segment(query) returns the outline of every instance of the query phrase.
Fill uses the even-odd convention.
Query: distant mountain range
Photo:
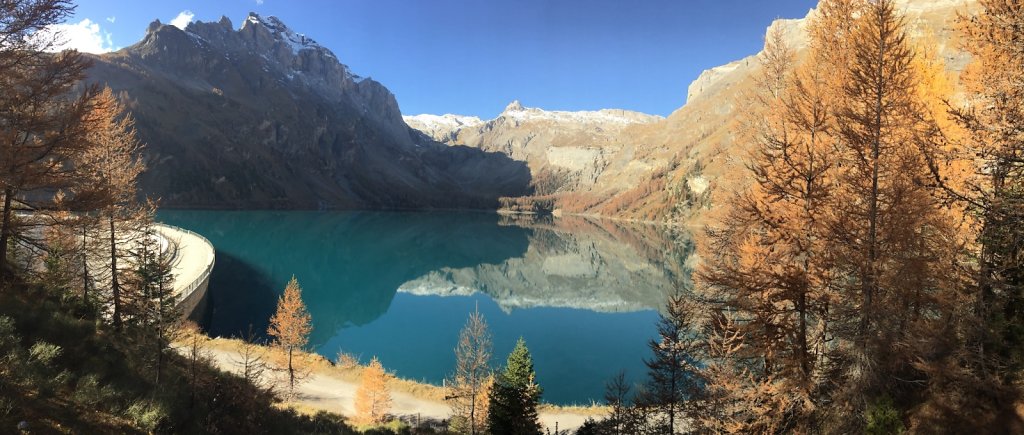
[[[137,120],[139,136],[147,145],[147,170],[140,181],[144,193],[161,198],[162,204],[173,207],[248,208],[496,208],[498,197],[529,194],[530,173],[526,165],[504,155],[466,147],[450,147],[429,140],[405,126],[393,94],[376,81],[355,75],[329,50],[309,38],[294,32],[276,18],[250,14],[237,30],[226,17],[217,22],[189,24],[185,30],[154,21],[141,42],[113,53],[97,56],[89,79],[109,85],[125,99]]]
[[[513,102],[493,120],[452,114],[402,116],[394,96],[381,84],[354,74],[330,51],[273,18],[250,14],[237,30],[226,17],[215,23],[193,22],[183,30],[154,21],[141,43],[97,57],[91,78],[122,92],[138,122],[139,135],[148,145],[148,169],[142,180],[143,190],[168,206],[226,208],[496,208],[500,197],[550,201],[558,211],[645,220],[688,222],[725,197],[714,195],[744,184],[746,150],[735,141],[736,119],[743,109],[742,94],[753,87],[761,66],[757,54],[704,72],[689,86],[685,104],[666,118],[622,110],[579,112],[547,111]],[[950,70],[959,71],[967,61],[954,42],[956,12],[974,7],[976,0],[898,0],[913,36],[934,35]],[[807,46],[806,19],[776,20],[792,46],[801,51]]]
[[[514,101],[495,119],[484,121],[477,118],[454,115],[435,116],[431,115],[405,116],[406,124],[429,135],[432,139],[452,145],[464,145],[490,152],[502,153],[515,160],[526,162],[530,167],[535,195],[562,194],[593,189],[600,178],[609,170],[619,170],[631,164],[628,154],[628,141],[622,139],[632,127],[662,121],[662,117],[621,110],[606,110],[587,112],[544,111],[540,109],[523,107],[519,101]]]
[[[406,122],[438,141],[453,145],[462,145],[505,154],[515,160],[526,162],[531,169],[534,194],[554,201],[554,207],[568,213],[592,214],[642,220],[692,222],[719,201],[727,199],[726,195],[716,195],[742,186],[749,178],[745,165],[749,149],[736,142],[737,118],[744,111],[743,94],[752,88],[761,69],[758,53],[725,65],[706,70],[688,87],[685,105],[665,118],[623,111],[605,110],[594,112],[547,112],[537,109],[526,109],[516,102],[495,119],[488,121],[457,115],[429,115],[405,116]],[[966,12],[977,5],[977,0],[896,0],[897,9],[905,14],[911,37],[930,36],[937,40],[940,53],[950,71],[961,71],[969,59],[958,48],[955,36],[956,12]],[[806,22],[816,12],[812,9],[805,18],[777,20],[770,26],[782,29],[788,43],[799,53],[807,48]]]

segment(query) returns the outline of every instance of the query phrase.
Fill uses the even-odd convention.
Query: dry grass
[[[314,353],[303,352],[296,358],[301,366],[307,369],[310,374],[327,376],[346,381],[358,383],[365,366],[348,362],[341,364],[335,364],[322,356]],[[389,381],[389,385],[392,391],[406,393],[420,399],[443,402],[445,394],[445,388],[431,384],[396,377]],[[586,406],[579,405],[565,406],[542,404],[540,410],[553,413],[568,413],[589,416],[598,416],[607,413],[608,408],[597,404]],[[242,341],[238,339],[220,338],[214,338],[207,341],[207,347],[212,350],[236,353],[241,349]],[[281,367],[285,365],[286,357],[285,353],[279,349],[269,346],[265,346],[267,361],[275,367]],[[308,405],[286,402],[285,405],[293,407],[296,411],[312,415],[318,410]]]

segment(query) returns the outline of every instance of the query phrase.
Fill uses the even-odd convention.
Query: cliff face
[[[515,103],[493,121],[464,122],[467,118],[447,114],[448,126],[430,121],[429,116],[405,117],[410,126],[420,129],[439,141],[503,153],[530,166],[536,195],[553,195],[556,208],[569,212],[647,220],[689,222],[699,218],[704,210],[727,198],[723,193],[743,185],[749,177],[746,168],[747,145],[736,142],[737,119],[744,111],[744,93],[752,88],[760,71],[760,52],[733,62],[706,70],[689,86],[686,104],[665,119],[632,113],[629,122],[610,122],[597,114],[625,113],[614,111],[563,113],[562,117],[550,116],[544,122],[518,120],[517,113],[556,113],[523,108]],[[939,43],[939,52],[951,72],[961,71],[969,59],[957,49],[955,22],[958,12],[970,12],[977,0],[898,0],[897,7],[905,16],[911,37],[928,36]],[[770,26],[782,29],[785,40],[800,54],[809,45],[805,26],[815,11],[811,10],[806,18],[778,20]]]
[[[662,121],[662,117],[624,110],[607,109],[598,111],[567,112],[525,107],[518,101],[513,101],[502,113],[492,120],[483,121],[478,118],[455,115],[421,115],[404,117],[407,123],[436,140],[452,145],[463,145],[489,152],[501,153],[529,165],[533,178],[534,194],[538,196],[625,187],[629,181],[621,177],[600,181],[605,175],[618,175],[631,161],[628,133],[638,126]]]
[[[226,17],[215,23],[192,23],[184,30],[154,22],[141,42],[117,52],[96,57],[89,79],[110,86],[126,100],[136,120],[140,139],[147,144],[147,170],[140,181],[144,193],[160,198],[165,206],[233,208],[372,208],[495,207],[498,197],[528,194],[530,174],[526,165],[496,153],[462,147],[450,147],[425,139],[404,125],[395,97],[381,84],[354,74],[329,50],[309,38],[292,31],[277,19],[250,14],[237,31]]]
[[[704,72],[690,87],[686,104],[659,123],[648,125],[633,133],[639,159],[652,165],[651,172],[634,181],[637,188],[617,193],[586,210],[597,213],[644,219],[692,221],[701,217],[702,211],[728,199],[726,192],[740,187],[749,180],[745,164],[750,151],[745,144],[736,142],[737,119],[744,111],[743,94],[754,86],[755,78],[761,71],[760,53]],[[968,13],[976,7],[976,0],[897,0],[897,9],[903,13],[912,39],[920,37],[933,38],[938,44],[938,54],[945,60],[947,69],[953,73],[961,71],[970,59],[959,49],[955,29],[957,13]],[[812,9],[804,19],[776,20],[771,27],[780,27],[786,40],[800,55],[809,43],[806,31],[807,20],[816,12]]]

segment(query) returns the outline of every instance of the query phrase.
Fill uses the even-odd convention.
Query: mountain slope
[[[690,222],[702,215],[702,211],[727,198],[724,193],[744,185],[747,173],[744,167],[748,150],[735,140],[736,120],[743,110],[744,92],[751,89],[760,70],[759,53],[703,72],[689,87],[686,104],[666,118],[647,118],[640,122],[622,124],[594,122],[594,116],[563,116],[557,121],[539,122],[527,121],[517,122],[516,114],[523,110],[516,102],[497,118],[486,122],[455,123],[455,115],[446,115],[447,125],[426,115],[406,118],[406,122],[437,140],[506,154],[513,159],[526,162],[534,174],[532,182],[538,202],[554,200],[554,208],[570,213],[591,214],[644,220]],[[968,58],[958,49],[954,29],[957,12],[970,12],[977,0],[897,0],[897,8],[904,13],[912,37],[933,36],[950,71],[959,72],[966,64]],[[806,22],[815,13],[812,9],[804,19],[777,20],[770,26],[782,29],[788,43],[800,53],[807,48]],[[537,109],[524,109],[539,118]]]
[[[424,139],[404,125],[395,97],[380,83],[354,75],[330,50],[291,30],[276,18],[250,14],[237,31],[226,17],[215,23],[193,22],[184,30],[155,21],[141,42],[122,50],[96,57],[89,80],[109,85],[125,99],[137,121],[139,136],[147,145],[147,170],[140,181],[144,193],[161,198],[164,205],[173,207],[260,208],[364,208],[495,207],[498,197],[527,194],[530,175],[525,165],[498,154],[465,147],[449,147]]]
[[[410,126],[423,132],[435,140],[454,145],[463,145],[489,152],[501,153],[529,165],[533,178],[534,194],[539,195],[565,194],[595,189],[622,188],[628,184],[628,180],[600,180],[607,174],[621,174],[623,166],[629,166],[631,149],[626,138],[636,126],[661,121],[661,117],[623,110],[610,109],[578,112],[552,111],[524,107],[519,101],[514,101],[494,119],[482,122],[479,118],[454,115],[427,115],[405,116],[405,120]]]
[[[687,103],[667,117],[664,122],[650,125],[635,133],[639,159],[651,162],[661,162],[649,176],[636,180],[637,188],[622,192],[588,209],[589,212],[645,219],[692,221],[700,216],[703,209],[728,199],[727,192],[747,183],[746,157],[749,151],[744,144],[736,143],[737,117],[743,113],[744,92],[752,88],[760,68],[759,53],[731,63],[705,71],[689,88]],[[976,5],[976,0],[896,0],[897,10],[904,13],[911,38],[932,37],[939,43],[938,53],[945,60],[947,69],[955,74],[962,70],[969,59],[959,50],[955,28],[958,12],[969,13]],[[804,19],[776,20],[771,26],[780,27],[788,43],[800,53],[807,48],[806,22],[816,12],[812,9]]]

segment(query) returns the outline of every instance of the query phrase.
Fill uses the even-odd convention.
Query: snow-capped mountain
[[[352,73],[330,49],[291,29],[277,18],[250,13],[237,29],[226,17],[217,22],[192,22],[183,30],[155,20],[139,43],[113,53],[96,56],[90,79],[107,85],[124,98],[136,118],[139,136],[147,145],[148,170],[140,180],[145,194],[161,198],[164,205],[197,207],[334,208],[496,207],[498,197],[526,194],[530,175],[525,165],[502,156],[462,147],[452,147],[426,140],[405,125],[393,94],[379,82]]]
[[[438,141],[447,142],[455,139],[458,132],[465,128],[470,128],[478,126],[484,123],[481,119],[475,116],[468,116],[449,114],[440,115],[424,114],[411,116],[403,116],[403,120],[411,127],[424,133]]]
[[[542,122],[565,124],[570,127],[597,128],[619,125],[628,125],[654,122],[664,119],[658,116],[618,109],[604,109],[597,111],[549,111],[538,108],[526,108],[516,99],[509,104],[497,118],[485,122],[476,116],[471,116],[450,114],[438,115],[426,114],[403,116],[404,121],[411,127],[425,133],[436,140],[443,142],[453,142],[461,130],[476,128],[503,118],[521,123]]]
[[[701,210],[716,205],[715,192],[734,190],[749,181],[745,158],[750,153],[736,137],[737,123],[744,110],[745,94],[754,87],[761,69],[759,53],[705,71],[687,87],[679,89],[681,103],[685,96],[686,103],[664,120],[640,114],[616,111],[578,112],[555,112],[523,107],[515,101],[497,118],[480,124],[446,125],[418,116],[405,118],[410,125],[445,143],[473,147],[492,152],[500,152],[530,165],[536,203],[571,213],[595,214],[635,219],[683,221],[700,216]],[[962,70],[968,59],[956,42],[956,16],[977,7],[977,0],[897,0],[895,6],[905,16],[910,37],[934,37],[947,69],[953,73]],[[771,27],[782,31],[785,41],[801,55],[808,45],[807,22],[816,12],[812,9],[805,18],[776,20]],[[532,201],[526,197],[517,203]]]
[[[663,117],[624,110],[610,109],[595,111],[549,111],[538,108],[525,107],[517,100],[511,103],[494,119],[482,121],[478,117],[455,115],[419,115],[402,117],[408,125],[422,132],[434,140],[452,145],[463,145],[504,154],[515,160],[526,162],[531,169],[533,186],[536,194],[543,195],[588,190],[594,186],[616,154],[622,149],[621,135],[630,127],[660,122]]]

